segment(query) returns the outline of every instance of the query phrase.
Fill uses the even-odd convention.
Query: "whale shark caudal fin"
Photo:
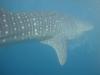
[[[53,47],[57,54],[60,64],[63,65],[65,64],[67,57],[67,42],[65,37],[59,36],[60,37],[55,37],[49,40],[42,41],[42,43],[47,44],[52,47]]]

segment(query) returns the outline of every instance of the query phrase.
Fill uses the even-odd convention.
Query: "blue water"
[[[63,66],[60,65],[58,61],[57,57],[54,51],[54,49],[46,45],[44,45],[32,40],[33,41],[29,41],[18,43],[16,43],[12,45],[7,45],[3,47],[0,47],[0,75],[100,75],[100,39],[99,41],[100,35],[100,21],[99,23],[100,17],[100,1],[98,0],[0,0],[0,7],[2,7],[8,9],[12,11],[53,11],[62,12],[66,14],[66,15],[70,14],[71,16],[75,16],[81,19],[81,20],[90,22],[93,26],[94,24],[94,29],[86,34],[84,35],[86,36],[79,38],[81,39],[73,40],[68,42],[68,56],[67,63]]]

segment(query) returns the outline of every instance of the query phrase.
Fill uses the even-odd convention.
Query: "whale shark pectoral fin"
[[[67,45],[66,41],[67,43],[66,38],[64,38],[60,36],[60,37],[53,38],[49,40],[42,41],[42,43],[47,44],[54,48],[57,54],[60,64],[63,65],[65,64],[67,57]]]

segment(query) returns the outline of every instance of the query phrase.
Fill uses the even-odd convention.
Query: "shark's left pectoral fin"
[[[67,43],[65,42],[67,42],[65,37],[59,36],[60,37],[56,37],[49,40],[43,41],[42,42],[42,43],[47,44],[53,47],[55,50],[57,54],[60,64],[63,65],[65,64],[67,57]]]

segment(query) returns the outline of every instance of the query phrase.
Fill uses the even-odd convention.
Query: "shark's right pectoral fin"
[[[43,41],[42,42],[42,43],[47,44],[54,48],[57,54],[60,64],[63,65],[65,64],[67,57],[67,43],[65,42],[67,42],[65,37],[59,36],[60,37],[56,37],[49,40]]]

